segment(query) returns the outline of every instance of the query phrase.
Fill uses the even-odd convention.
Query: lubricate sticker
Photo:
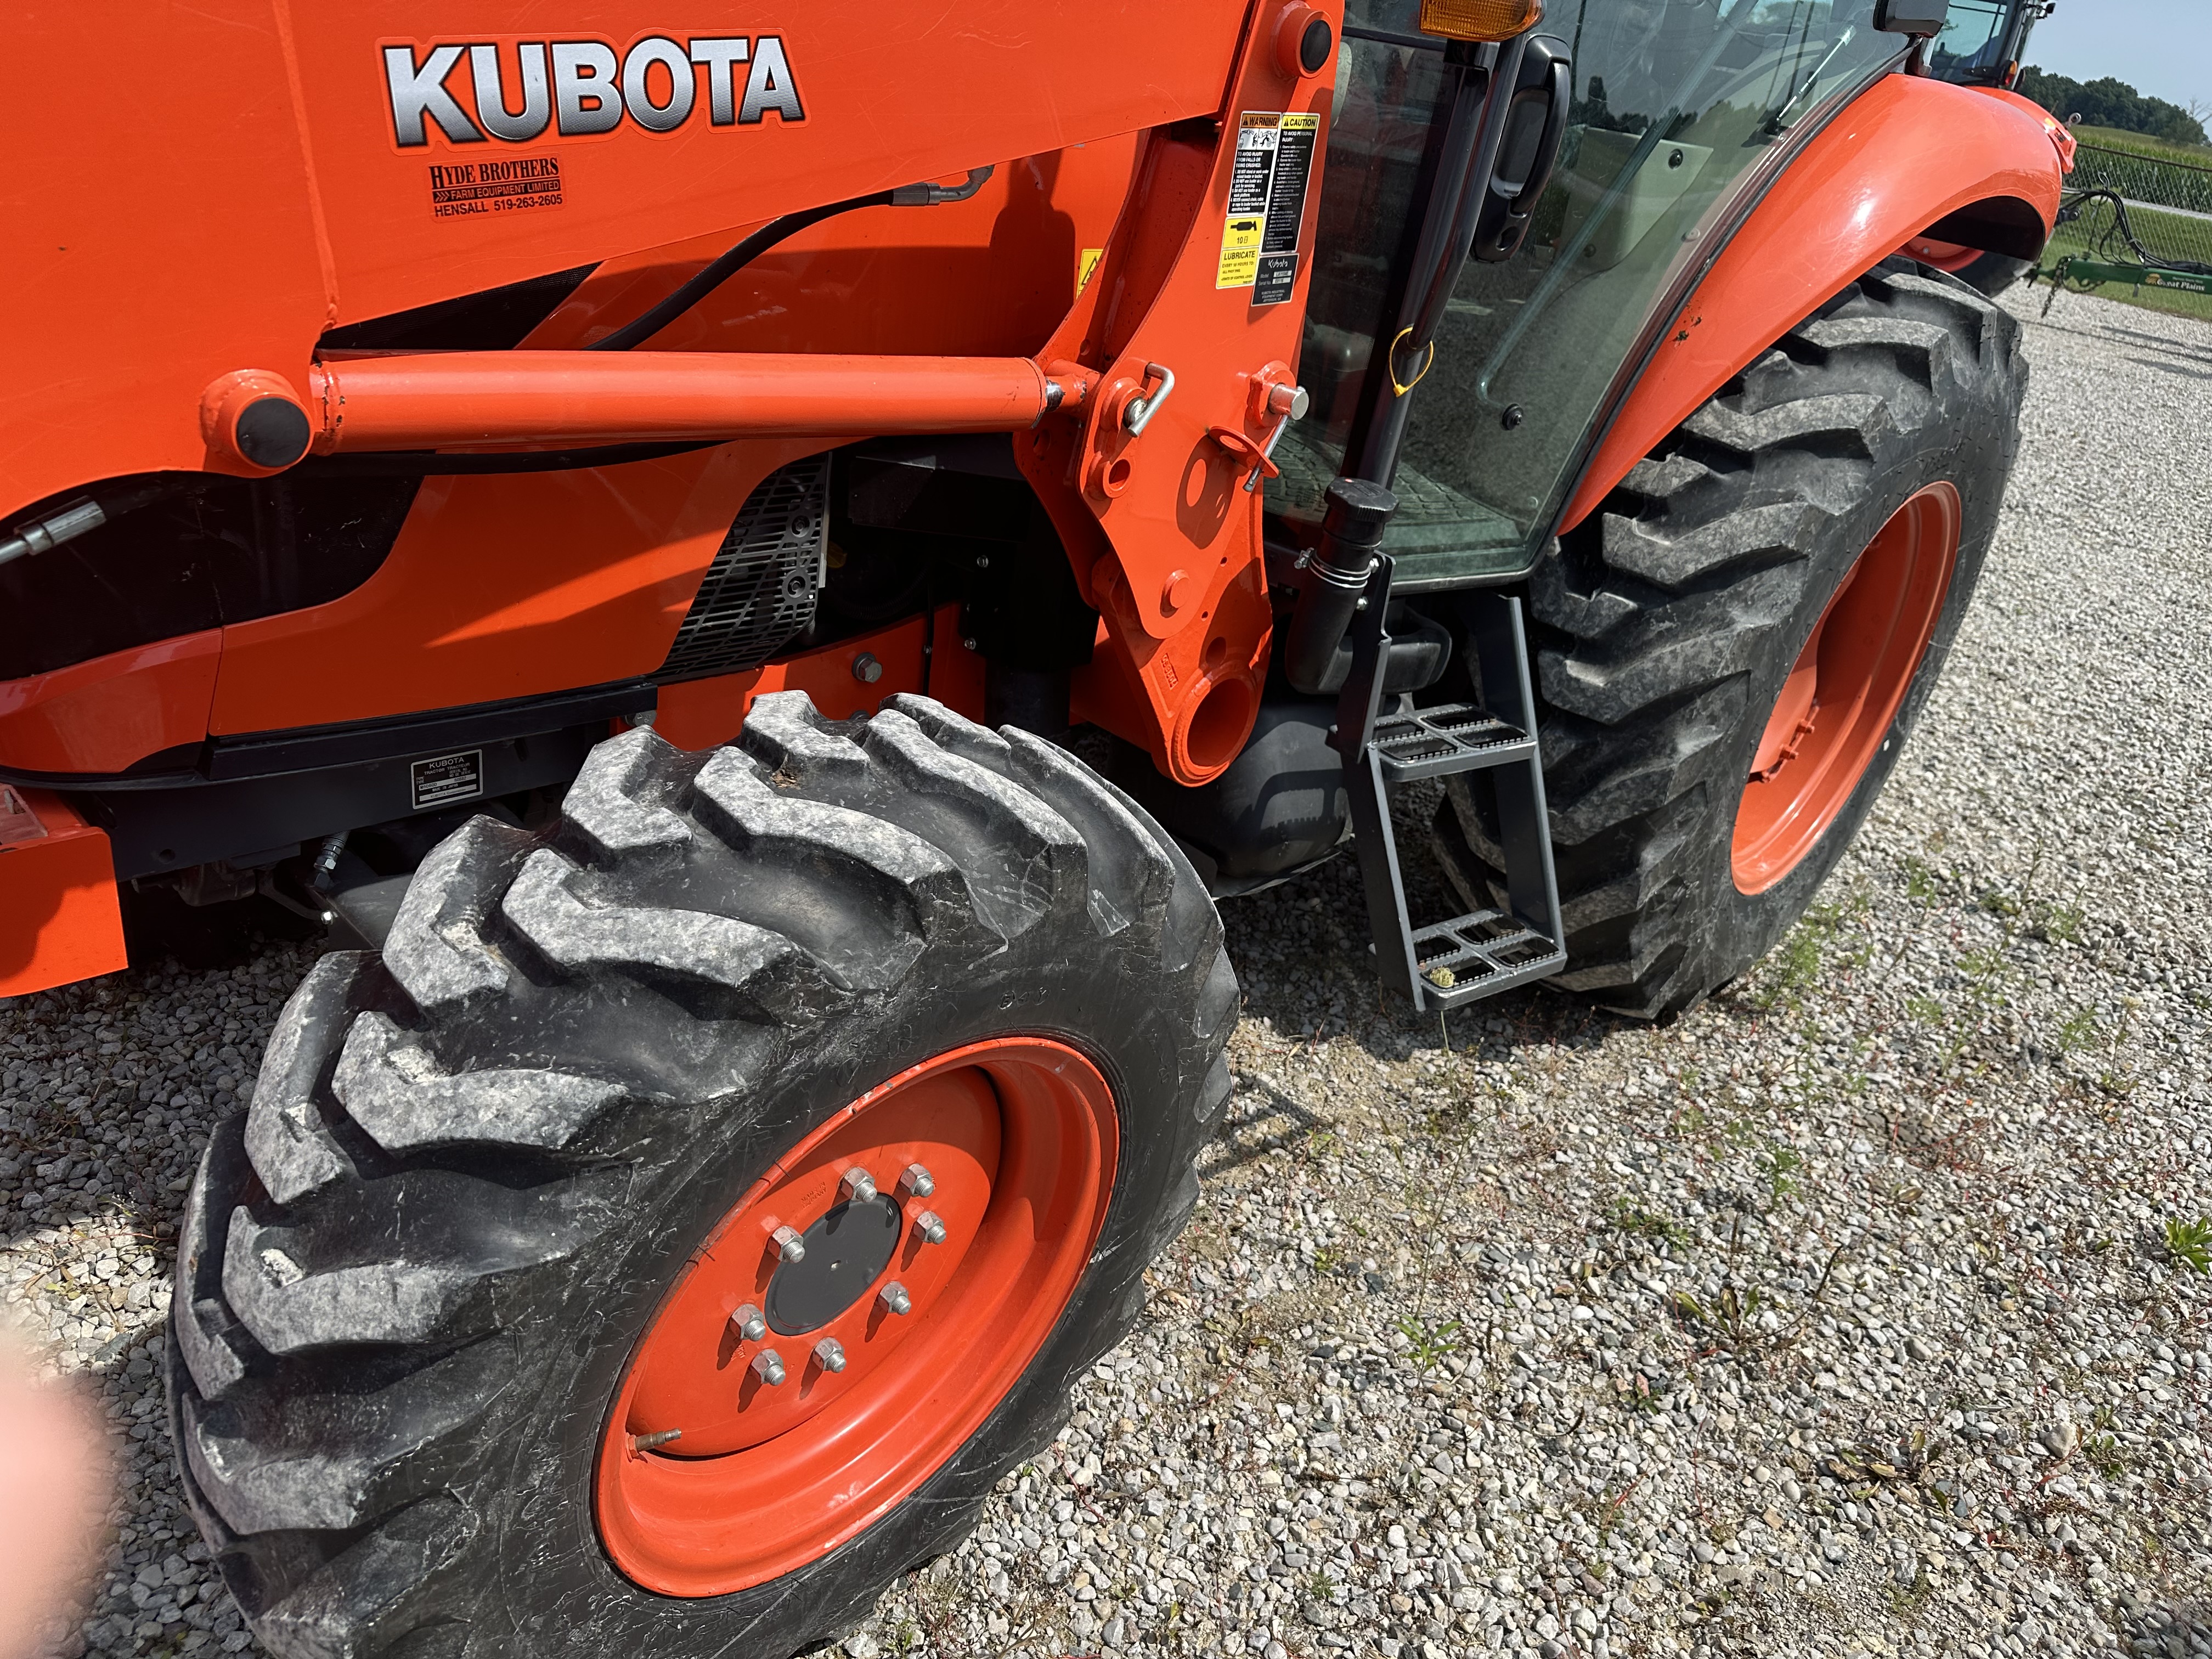
[[[1076,284],[1076,294],[1079,297],[1087,287],[1103,256],[1103,247],[1086,247],[1080,250]]]
[[[413,808],[417,811],[478,797],[483,793],[483,752],[479,750],[447,755],[414,762],[410,768]]]
[[[441,219],[559,208],[564,204],[559,157],[546,155],[523,158],[432,165],[428,167],[433,216]]]
[[[1217,274],[1217,289],[1252,288],[1254,306],[1277,304],[1290,300],[1295,285],[1306,198],[1321,123],[1318,113],[1247,112],[1241,114]]]

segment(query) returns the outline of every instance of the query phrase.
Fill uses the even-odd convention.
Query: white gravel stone
[[[1238,1090],[1191,1230],[1158,1265],[1139,1332],[1081,1382],[1067,1430],[994,1498],[976,1537],[887,1594],[844,1653],[1330,1656],[2125,1653],[2155,1659],[2212,1656],[2211,1281],[2168,1253],[2165,1226],[2212,1210],[2212,460],[2203,412],[2212,327],[2069,295],[2041,322],[2041,293],[2015,297],[2033,367],[2022,459],[1978,602],[1887,794],[1806,924],[1745,981],[1662,1027],[1617,1020],[1537,990],[1424,1023],[1381,1003],[1367,963],[1356,872],[1348,862],[1224,910],[1248,1002],[1230,1054]],[[249,1087],[269,1024],[312,956],[287,946],[231,971],[142,970],[0,1006],[0,1296],[60,1369],[89,1375],[125,1450],[107,1567],[51,1652],[247,1652],[251,1643],[177,1504],[156,1371],[178,1197],[209,1125]],[[1410,800],[1401,844],[1419,845],[1425,805]]]

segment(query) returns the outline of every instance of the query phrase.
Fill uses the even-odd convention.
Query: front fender
[[[1692,290],[1594,451],[1559,521],[1562,532],[1582,521],[1646,453],[1771,344],[1846,284],[1924,231],[1986,223],[2046,238],[2057,212],[2063,165],[2052,120],[2027,101],[1900,73],[1880,79],[1803,146]]]

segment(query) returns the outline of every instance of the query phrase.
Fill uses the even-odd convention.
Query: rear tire
[[[1074,1377],[1130,1329],[1143,1304],[1142,1270],[1184,1224],[1198,1194],[1193,1164],[1227,1103],[1224,1046],[1238,1000],[1212,906],[1188,864],[1128,801],[1057,749],[1018,731],[996,736],[921,698],[897,696],[873,720],[826,724],[800,694],[760,698],[738,747],[690,756],[639,730],[596,749],[547,836],[475,820],[425,860],[383,952],[326,956],[295,995],[273,1036],[250,1110],[217,1130],[191,1192],[181,1237],[169,1364],[173,1426],[187,1497],[229,1586],[264,1644],[281,1656],[786,1656],[849,1626],[895,1577],[953,1547],[1001,1475],[1051,1441]],[[599,1526],[602,1451],[634,1443],[609,1413],[644,1336],[735,1201],[868,1091],[934,1057],[1013,1036],[1074,1048],[1110,1085],[1120,1145],[1091,1249],[1030,1358],[974,1431],[854,1532],[775,1577],[725,1594],[653,1594],[617,1569]]]
[[[1656,1018],[1692,1006],[1755,962],[1800,915],[1863,822],[1930,691],[1978,580],[2014,458],[2027,374],[2015,319],[1961,282],[1898,260],[1856,282],[1763,356],[1640,464],[1531,579],[1546,776],[1570,963],[1557,982],[1623,1012]],[[1910,499],[1947,483],[1958,492],[1959,541],[1947,592],[1886,737],[1817,840],[1771,886],[1740,890],[1730,858],[1738,806],[1785,681],[1862,553]],[[1446,871],[1471,905],[1498,904],[1504,892],[1494,804],[1480,777],[1453,780],[1434,837]]]

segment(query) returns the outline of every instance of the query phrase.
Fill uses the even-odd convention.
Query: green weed
[[[2129,1455],[2114,1434],[2107,1432],[2087,1437],[2081,1443],[2081,1455],[2107,1480],[2116,1480],[2126,1473],[2129,1466]]]
[[[2070,943],[2077,939],[2085,916],[2079,908],[2057,904],[2039,905],[2029,932],[2045,941],[2051,943]]]
[[[1923,1565],[1917,1567],[1913,1582],[1909,1587],[1893,1583],[1889,1591],[1890,1609],[1898,1620],[1910,1626],[1917,1623],[1933,1595],[1933,1585]]]
[[[1449,1321],[1440,1326],[1431,1326],[1409,1316],[1398,1321],[1396,1328],[1412,1344],[1407,1355],[1425,1371],[1466,1346],[1460,1321]]]
[[[1804,1167],[1805,1160],[1802,1154],[1785,1146],[1775,1146],[1762,1160],[1762,1167],[1768,1178],[1771,1200],[1778,1201],[1796,1189],[1798,1183],[1795,1173]]]
[[[1688,1244],[1692,1236],[1686,1226],[1671,1218],[1644,1210],[1624,1197],[1615,1197],[1607,1224],[1614,1231],[1629,1236],[1662,1241],[1678,1246]]]
[[[2169,1257],[2202,1274],[2212,1273],[2212,1218],[2199,1218],[2194,1220],[2168,1219],[2164,1225],[2166,1246]]]

